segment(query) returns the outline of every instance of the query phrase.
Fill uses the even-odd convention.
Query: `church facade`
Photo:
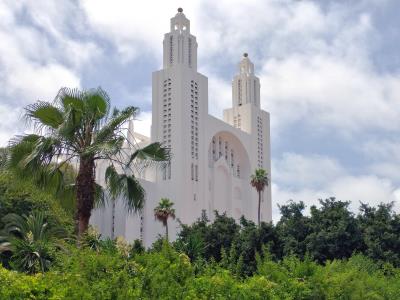
[[[138,175],[142,184],[146,191],[146,202],[143,210],[137,214],[127,212],[122,201],[118,201],[94,212],[90,222],[99,229],[103,236],[123,236],[129,241],[140,238],[147,247],[165,230],[159,222],[155,221],[153,210],[161,198],[169,198],[174,204],[177,219],[186,224],[196,221],[204,209],[209,219],[213,219],[215,210],[238,219],[243,215],[247,218],[256,221],[258,208],[258,195],[250,183],[250,176],[256,168],[264,168],[271,177],[270,152],[270,122],[268,113],[260,108],[260,83],[254,72],[254,65],[245,52],[239,63],[237,72],[232,81],[232,107],[224,110],[222,121],[208,114],[208,78],[197,71],[197,38],[190,33],[190,22],[179,8],[177,15],[171,19],[170,31],[164,35],[163,46],[163,68],[152,75],[152,125],[150,138],[135,133],[130,137],[143,146],[154,141],[159,141],[171,149],[172,160],[165,168],[147,171]],[[261,221],[272,221],[271,188],[267,186],[262,196],[261,209]],[[170,238],[174,239],[179,231],[178,221],[169,219]],[[134,131],[132,122],[129,128]]]

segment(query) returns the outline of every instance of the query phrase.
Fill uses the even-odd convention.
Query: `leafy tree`
[[[161,221],[166,230],[166,238],[168,242],[168,218],[172,218],[175,219],[175,209],[172,208],[174,203],[172,202],[167,198],[161,198],[161,200],[158,205],[158,206],[154,208],[154,213],[155,219]]]
[[[373,259],[391,263],[398,267],[400,266],[400,216],[393,211],[393,203],[385,204],[381,203],[378,207],[371,207],[367,204],[361,203],[360,212],[358,219],[361,229],[363,241],[365,245],[364,253],[369,257]]]
[[[20,215],[28,215],[35,211],[42,211],[45,215],[45,217],[50,226],[58,224],[64,227],[68,232],[72,233],[73,228],[72,215],[67,211],[63,209],[62,205],[54,195],[40,189],[30,180],[26,178],[22,178],[13,172],[12,171],[0,171],[0,228],[3,228],[5,224],[2,221],[3,217],[12,213]]]
[[[266,186],[268,186],[269,181],[268,176],[268,172],[267,174],[266,170],[259,168],[261,169],[256,169],[254,174],[251,175],[251,179],[250,183],[256,190],[258,194],[258,226],[260,226],[260,221],[261,205],[262,193],[264,190]]]
[[[4,252],[8,251],[12,253],[11,260],[11,264],[18,270],[29,273],[43,272],[48,269],[53,258],[51,253],[56,239],[65,236],[65,231],[60,227],[49,227],[42,212],[34,212],[28,216],[21,216],[14,214],[10,214],[4,217],[2,221],[6,224],[4,230],[3,242],[0,245],[0,251]]]
[[[243,262],[235,266],[235,273],[242,276],[251,276],[256,270],[256,254],[262,254],[264,246],[268,248],[273,257],[276,257],[276,252],[278,252],[278,247],[280,246],[277,233],[274,226],[269,223],[262,222],[260,226],[256,226],[252,221],[248,221],[243,216],[240,221],[241,228],[240,229],[240,233],[235,236],[230,252],[230,261],[238,262],[242,261]],[[242,267],[239,270],[238,265]]]
[[[187,225],[181,224],[182,229],[178,235],[177,243],[189,244],[191,240],[197,239],[196,243],[204,244],[204,256],[207,260],[214,259],[219,262],[221,258],[221,249],[229,250],[237,234],[239,233],[240,227],[233,218],[228,217],[226,213],[220,214],[215,210],[215,218],[213,222],[210,222],[204,212],[203,213],[201,218],[191,225]]]
[[[185,239],[179,238],[174,244],[174,248],[181,252],[182,252],[186,253],[192,262],[202,258],[204,257],[206,246],[203,239],[198,232],[193,234],[189,234]]]
[[[130,255],[131,257],[138,254],[143,254],[145,251],[145,249],[141,240],[135,239],[133,243],[130,251]]]
[[[314,258],[320,262],[324,262],[327,260],[349,258],[353,253],[362,250],[362,243],[361,232],[356,219],[353,214],[348,209],[349,202],[338,201],[334,198],[328,198],[330,199],[320,200],[320,208],[313,206],[311,207],[310,228],[311,231],[305,240],[306,242],[307,250]]]
[[[134,175],[138,169],[146,167],[155,162],[163,162],[169,159],[169,152],[158,143],[153,143],[141,149],[136,145],[130,145],[135,151],[129,152],[123,144],[130,143],[125,134],[124,124],[138,113],[138,107],[128,107],[120,111],[115,109],[110,114],[110,100],[107,94],[100,88],[83,91],[61,88],[53,103],[41,101],[27,106],[25,116],[28,121],[32,122],[37,133],[17,137],[11,141],[10,153],[8,157],[8,166],[15,169],[23,169],[25,174],[35,178],[42,186],[51,185],[57,186],[57,190],[72,190],[76,197],[76,212],[77,232],[79,237],[87,230],[91,212],[97,199],[104,199],[101,187],[95,183],[96,164],[101,161],[108,165],[105,174],[108,189],[113,199],[120,196],[126,200],[127,209],[136,211],[143,207],[144,197],[144,191]],[[73,186],[66,184],[64,168],[69,164],[77,164],[77,171]]]
[[[279,221],[276,226],[278,237],[280,244],[280,250],[278,256],[280,257],[293,254],[303,258],[306,252],[306,247],[305,238],[309,235],[311,230],[310,225],[310,219],[302,214],[305,208],[305,204],[301,201],[297,203],[291,200],[285,205],[279,206],[281,217]]]

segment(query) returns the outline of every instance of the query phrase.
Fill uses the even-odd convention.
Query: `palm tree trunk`
[[[78,174],[76,180],[76,187],[77,209],[77,229],[78,240],[87,229],[89,224],[89,221],[94,204],[95,190],[94,165],[94,160],[90,157],[88,158],[80,158],[80,164]]]
[[[261,191],[258,191],[259,198],[258,201],[258,226],[260,226],[260,214],[261,198]]]
[[[167,242],[169,242],[168,231],[168,221],[165,222],[166,232],[166,238]]]

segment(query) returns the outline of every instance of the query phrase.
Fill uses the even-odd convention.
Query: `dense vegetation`
[[[321,266],[308,258],[302,261],[294,256],[285,257],[282,261],[276,262],[267,254],[257,260],[257,271],[253,276],[241,278],[237,276],[223,265],[215,262],[200,264],[193,262],[184,254],[178,252],[166,243],[161,250],[138,254],[127,252],[125,245],[105,244],[97,251],[88,248],[78,249],[71,247],[68,254],[60,254],[51,271],[33,276],[6,270],[0,266],[0,299],[400,299],[400,271],[388,265],[380,266],[363,256],[354,256],[348,260],[336,260]]]
[[[281,207],[282,217],[276,225],[264,223],[258,226],[242,217],[240,224],[223,214],[216,213],[211,223],[205,214],[194,224],[182,226],[182,230],[176,242],[168,243],[162,237],[149,249],[145,250],[137,240],[131,245],[120,238],[114,240],[103,239],[94,231],[87,232],[79,249],[74,239],[48,239],[40,241],[41,250],[45,249],[46,269],[44,273],[33,261],[31,269],[24,269],[19,262],[20,257],[5,253],[0,271],[0,299],[400,299],[399,247],[400,243],[400,218],[393,210],[391,205],[380,205],[376,209],[362,204],[359,215],[353,215],[348,209],[348,203],[330,199],[321,201],[320,207],[312,207],[309,215],[304,214],[304,203],[291,202]],[[17,178],[8,171],[0,174],[0,217],[5,228],[9,212],[34,216],[37,211],[44,211],[45,220],[49,227],[64,227],[66,233],[73,233],[73,217],[62,209],[56,200],[47,193],[39,190],[26,180]],[[39,245],[33,242],[32,247]]]

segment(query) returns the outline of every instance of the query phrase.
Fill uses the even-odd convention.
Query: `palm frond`
[[[44,166],[48,165],[52,162],[53,158],[57,153],[61,153],[61,148],[62,144],[60,140],[51,136],[48,137],[40,136],[37,140],[33,145],[32,151],[21,161],[22,167],[26,167],[31,164],[38,166],[42,165]]]
[[[57,129],[61,125],[63,121],[63,113],[56,107],[50,103],[43,101],[39,101],[26,107],[25,118],[28,122],[33,121],[36,129],[41,129],[46,126],[53,129]]]
[[[265,169],[260,168],[258,169],[256,169],[254,174],[251,175],[250,179],[250,184],[254,187],[255,187],[257,191],[263,191],[265,187],[269,185],[269,181],[268,174]]]
[[[82,124],[83,112],[79,109],[72,105],[65,107],[64,116],[64,118],[63,123],[59,126],[58,133],[58,134],[71,143],[75,144],[78,142],[76,142],[80,136],[79,132],[82,128]]]
[[[134,107],[130,106],[132,107],[128,107],[121,111],[117,111],[116,113],[113,113],[113,117],[105,124],[101,128],[96,135],[94,142],[94,144],[99,144],[103,142],[113,138],[115,135],[117,131],[121,130],[122,127],[125,122],[136,115],[138,112],[138,108]]]
[[[117,136],[112,139],[102,142],[93,143],[92,145],[86,148],[84,154],[91,154],[96,155],[97,158],[107,158],[115,155],[121,151],[125,140],[125,138],[121,136]]]
[[[24,161],[28,155],[32,152],[37,141],[39,140],[40,136],[35,134],[28,134],[30,135],[17,136],[10,140],[9,145],[9,154],[7,158],[6,166],[12,168],[21,167],[22,161]]]
[[[94,120],[99,120],[103,118],[108,115],[110,106],[110,99],[108,95],[104,90],[99,87],[99,88],[86,91],[83,94],[83,100],[85,104],[86,108],[85,109],[85,113],[88,113],[92,115]]]
[[[104,206],[106,202],[106,196],[104,190],[102,186],[96,183],[95,184],[95,207],[99,208]]]
[[[127,210],[136,212],[141,210],[143,208],[145,197],[145,192],[143,188],[135,177],[124,174],[118,174],[114,166],[110,165],[106,170],[105,177],[108,191],[113,201],[120,197],[122,197],[125,201]]]
[[[83,92],[78,89],[72,89],[64,87],[60,89],[55,99],[54,98],[54,103],[58,104],[59,106],[63,107],[64,111],[68,110],[67,109],[72,107],[74,110],[78,111],[83,112],[84,106],[82,99],[83,101]]]
[[[162,146],[160,142],[154,142],[143,148],[137,149],[131,156],[129,162],[128,160],[128,165],[129,165],[135,160],[146,160],[154,162],[168,162],[171,158],[170,149]]]

